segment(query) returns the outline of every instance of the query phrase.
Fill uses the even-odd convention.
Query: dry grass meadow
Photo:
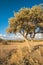
[[[43,65],[43,40],[39,41],[32,40],[27,42],[27,39],[26,41],[20,42],[9,42],[9,44],[1,44],[0,42],[0,65]]]

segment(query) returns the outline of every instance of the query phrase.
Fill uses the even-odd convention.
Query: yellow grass
[[[0,65],[43,65],[43,41],[32,40],[30,41],[24,40],[26,41],[20,42],[11,42],[7,45],[0,45]],[[10,43],[11,43],[11,44],[10,45]]]

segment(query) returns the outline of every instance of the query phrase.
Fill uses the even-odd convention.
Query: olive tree
[[[9,33],[14,33],[18,32],[21,33],[27,40],[27,35],[30,34],[30,37],[35,38],[34,37],[36,32],[35,31],[36,28],[39,27],[43,28],[43,10],[41,6],[34,6],[31,8],[22,8],[17,12],[14,13],[14,17],[10,18],[9,21],[9,26],[6,31]],[[32,33],[34,33],[33,37],[32,37]]]

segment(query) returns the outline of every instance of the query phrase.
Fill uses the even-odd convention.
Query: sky
[[[35,5],[42,4],[43,2],[43,0],[0,0],[0,34],[6,34],[6,32],[5,31],[8,26],[8,20],[9,18],[14,16],[13,13],[14,15],[14,11],[18,11],[20,8],[25,7],[31,8],[31,7]]]

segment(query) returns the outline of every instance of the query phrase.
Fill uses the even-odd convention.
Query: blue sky
[[[18,11],[20,8],[25,7],[31,7],[35,5],[37,5],[43,3],[43,0],[0,0],[0,34],[5,34],[5,29],[7,28],[8,24],[8,18],[12,17],[14,13],[14,11]]]

